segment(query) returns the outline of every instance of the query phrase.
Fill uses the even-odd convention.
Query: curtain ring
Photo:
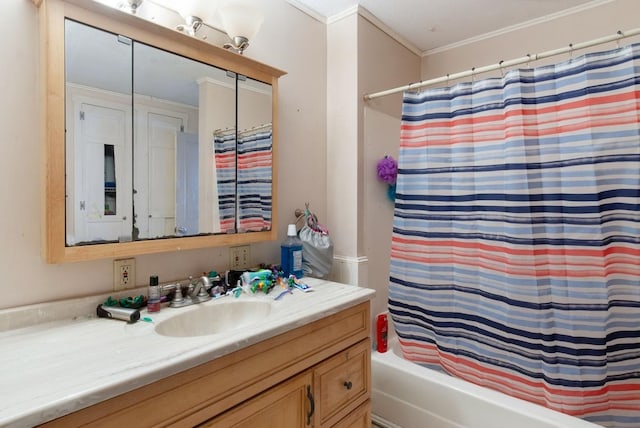
[[[528,58],[527,63],[526,61],[526,66],[529,70],[531,68],[530,65],[531,58],[531,54],[527,53],[526,55]]]
[[[574,52],[573,48],[573,44],[571,43],[569,44],[570,52],[570,59],[568,60],[572,61],[573,59],[573,52]]]
[[[446,74],[446,86],[449,87],[450,85],[449,79],[450,75],[451,74]]]
[[[616,34],[619,36],[616,41],[617,48],[619,49],[620,47],[620,41],[624,36],[623,32],[620,30],[618,30]]]
[[[504,60],[502,60],[499,62],[499,66],[502,78],[504,78],[505,75],[503,66]]]
[[[474,83],[475,81],[475,67],[472,67],[471,72],[471,82]]]

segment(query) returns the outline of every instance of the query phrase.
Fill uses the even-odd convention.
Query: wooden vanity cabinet
[[[329,316],[142,387],[46,423],[42,427],[65,427],[80,426],[121,428],[125,426],[156,427],[170,426],[234,427],[252,428],[337,427],[343,428],[370,427],[370,394],[371,386],[370,367],[369,302],[364,302]]]
[[[307,372],[280,384],[239,406],[198,426],[210,428],[245,428],[268,427],[304,427],[309,425],[313,417],[311,402],[309,397],[312,381],[312,374]]]
[[[315,366],[313,370],[313,384],[316,407],[316,426],[323,427],[346,426],[354,426],[338,424],[342,419],[349,415],[368,400],[370,393],[370,353],[371,348],[369,340],[364,340]]]
[[[203,427],[230,428],[283,427],[370,427],[369,397],[370,393],[370,340],[366,339],[309,369],[304,373],[277,386],[261,394],[249,401],[201,425]]]

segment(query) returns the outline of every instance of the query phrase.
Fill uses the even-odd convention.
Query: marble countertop
[[[175,338],[159,335],[153,329],[158,322],[195,307],[178,308],[163,308],[160,312],[149,314],[144,310],[140,316],[152,318],[153,322],[138,322],[131,324],[121,321],[69,314],[67,319],[0,332],[0,389],[2,396],[0,403],[0,426],[23,427],[42,423],[113,397],[314,321],[370,299],[375,294],[373,290],[310,278],[305,280],[315,291],[307,293],[296,290],[275,301],[278,292],[275,288],[270,294],[242,295],[237,300],[266,300],[272,303],[271,313],[255,326],[240,328],[214,335]],[[214,305],[236,298],[225,296],[199,305]]]

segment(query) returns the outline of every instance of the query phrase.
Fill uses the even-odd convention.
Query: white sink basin
[[[271,303],[263,301],[251,301],[231,300],[231,301],[207,303],[193,306],[186,312],[179,313],[157,324],[155,330],[159,335],[175,337],[190,337],[217,334],[260,322],[271,313]]]

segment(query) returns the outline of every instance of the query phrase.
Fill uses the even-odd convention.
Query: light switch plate
[[[250,246],[248,245],[239,246],[231,247],[229,251],[229,269],[234,270],[246,269],[250,267]]]

